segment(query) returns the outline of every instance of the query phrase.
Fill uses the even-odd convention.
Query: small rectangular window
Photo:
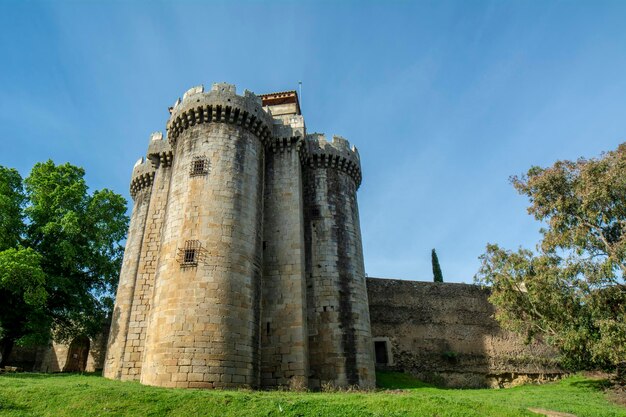
[[[201,252],[201,243],[197,240],[189,240],[185,242],[184,247],[178,250],[178,261],[181,267],[196,266],[199,260]]]
[[[191,163],[190,172],[190,176],[200,176],[208,174],[209,167],[208,158],[195,158]]]
[[[185,249],[184,254],[184,259],[183,263],[186,264],[195,264],[196,260],[196,250],[194,249]]]

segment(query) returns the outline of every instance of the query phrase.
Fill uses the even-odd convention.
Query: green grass
[[[537,386],[524,386],[500,390],[478,389],[457,390],[432,387],[401,374],[379,373],[378,380],[383,389],[373,392],[299,393],[292,392],[212,391],[158,388],[143,386],[135,382],[122,382],[109,380],[93,375],[63,374],[13,374],[0,376],[0,416],[216,416],[461,416],[538,416],[526,410],[530,407],[572,413],[578,416],[626,416],[626,408],[611,404],[602,390],[604,382],[575,376],[554,383]]]

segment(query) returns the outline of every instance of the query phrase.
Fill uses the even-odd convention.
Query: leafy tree
[[[19,173],[14,169],[10,169],[0,166],[0,251],[16,246],[20,242],[20,237],[24,230],[22,207],[25,201],[25,196],[22,187],[22,179]]]
[[[490,244],[481,258],[481,266],[476,278],[477,282],[491,287],[491,300],[497,307],[496,317],[505,328],[525,333],[529,338],[541,337],[562,351],[566,365],[576,368],[588,368],[621,369],[626,359],[626,287],[624,278],[626,271],[626,143],[596,159],[580,159],[576,161],[559,161],[549,168],[532,167],[525,176],[511,178],[512,183],[519,193],[528,197],[531,204],[527,211],[546,226],[541,231],[543,237],[535,252],[523,249],[512,252]]]
[[[6,360],[15,341],[21,344],[45,343],[48,339],[51,322],[45,311],[45,305],[48,293],[45,287],[45,276],[40,264],[41,256],[30,248],[11,248],[0,252],[0,298],[2,302],[0,306],[0,357]]]
[[[433,277],[434,282],[443,282],[443,277],[442,272],[437,255],[435,249],[432,249],[431,256],[432,263]]]
[[[0,327],[4,361],[14,343],[29,344],[49,340],[50,336],[59,341],[67,341],[79,335],[94,336],[101,331],[104,321],[112,310],[114,294],[123,255],[123,248],[119,243],[124,239],[128,223],[125,198],[106,189],[89,193],[84,177],[84,169],[69,164],[55,165],[51,160],[34,166],[29,176],[23,182],[15,170],[0,167],[0,245],[0,276],[0,294],[11,301],[0,308]]]

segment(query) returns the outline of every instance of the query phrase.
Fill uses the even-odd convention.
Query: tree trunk
[[[12,350],[13,349],[14,341],[9,339],[4,339],[0,341],[0,368],[4,368],[6,365]]]
[[[621,362],[616,365],[616,382],[622,386],[626,386],[626,362]]]

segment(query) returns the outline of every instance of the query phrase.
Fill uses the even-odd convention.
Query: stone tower
[[[374,377],[372,366],[370,322],[356,193],[361,181],[360,160],[356,148],[351,148],[347,140],[336,136],[329,143],[323,134],[306,135],[308,155],[305,170],[304,200],[306,261],[310,365],[311,369],[310,380],[312,386],[324,381],[333,381],[340,386],[351,385],[368,385]]]
[[[328,141],[320,134],[307,135],[296,92],[291,91],[257,96],[247,91],[240,97],[231,84],[216,84],[206,93],[202,86],[192,88],[171,108],[166,141],[160,133],[152,134],[146,158],[135,165],[130,186],[134,204],[103,373],[108,378],[139,379],[144,384],[173,387],[219,388],[224,387],[270,387],[315,388],[323,384],[373,386],[375,375],[356,195],[361,179],[359,155],[342,137]]]

